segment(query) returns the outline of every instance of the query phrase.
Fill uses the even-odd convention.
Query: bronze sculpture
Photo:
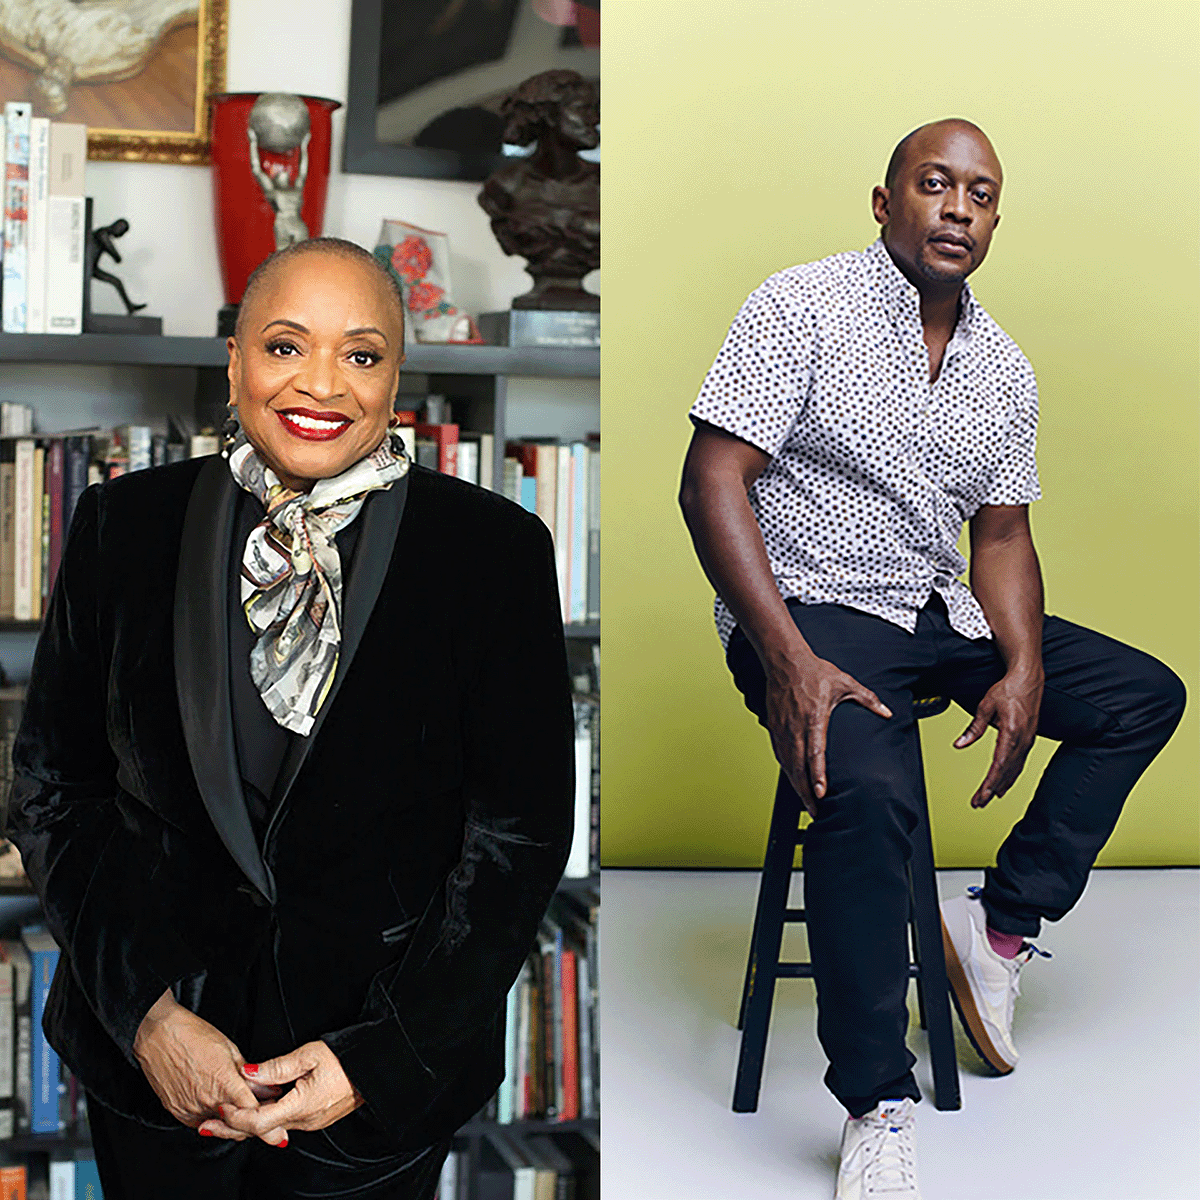
[[[506,122],[505,142],[517,145],[537,144],[534,154],[498,168],[485,182],[478,201],[491,218],[491,227],[504,252],[525,257],[535,286],[511,302],[514,309],[599,311],[600,296],[582,289],[582,278],[600,265],[600,167],[579,157],[578,150],[598,146],[599,99],[597,86],[571,70],[551,70],[531,77],[505,99],[500,111]]]

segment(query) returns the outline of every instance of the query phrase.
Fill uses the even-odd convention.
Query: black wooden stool
[[[756,1111],[776,980],[783,978],[812,978],[811,963],[779,961],[784,923],[805,921],[804,910],[787,907],[795,847],[803,844],[805,831],[798,827],[803,804],[784,774],[780,772],[761,881],[738,1024],[742,1037],[732,1108],[736,1112]],[[961,1106],[928,808],[922,775],[921,800],[909,869],[910,895],[909,919],[913,936],[909,973],[917,982],[920,1023],[928,1034],[937,1110],[955,1110]],[[949,701],[941,696],[914,700],[914,715],[919,718],[934,716],[948,709]],[[920,740],[918,736],[918,765],[920,769]]]

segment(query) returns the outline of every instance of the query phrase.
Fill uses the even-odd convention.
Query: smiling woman
[[[499,495],[411,463],[388,427],[403,361],[403,311],[391,276],[366,250],[335,239],[314,239],[277,252],[252,278],[228,350],[232,420],[224,453],[139,472],[87,488],[78,503],[36,655],[16,747],[8,829],[72,971],[57,971],[47,1008],[46,1037],[83,1083],[102,1186],[111,1200],[157,1200],[167,1179],[175,1200],[306,1195],[431,1200],[452,1134],[493,1095],[503,1074],[504,1004],[565,865],[572,834],[574,726],[553,546],[544,522]],[[396,655],[397,631],[417,630],[408,654]]]

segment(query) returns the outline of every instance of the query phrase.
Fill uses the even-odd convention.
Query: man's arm
[[[748,499],[748,490],[772,459],[765,451],[708,423],[697,421],[684,466],[679,502],[703,570],[757,653],[766,675],[766,719],[776,757],[811,814],[816,815],[815,803],[827,790],[824,756],[827,725],[833,708],[844,699],[852,699],[886,718],[892,714],[875,694],[832,664],[817,657],[797,629],[776,586],[762,534]]]
[[[995,796],[1002,796],[1018,778],[1036,735],[1044,677],[1041,654],[1044,598],[1040,568],[1031,537],[1027,505],[982,505],[970,521],[971,562],[970,585],[987,619],[1006,667],[1005,675],[985,694],[969,727],[954,743],[959,749],[976,742],[990,724],[999,730],[993,758],[985,779],[972,798],[972,807],[983,807]]]

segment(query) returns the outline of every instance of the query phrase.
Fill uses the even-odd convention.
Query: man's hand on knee
[[[887,719],[892,716],[891,710],[869,689],[830,662],[812,656],[799,663],[793,662],[768,672],[766,686],[766,720],[777,759],[810,814],[815,818],[817,801],[825,796],[828,786],[825,758],[828,725],[832,711],[842,701],[851,700]]]
[[[984,780],[971,799],[971,807],[982,808],[995,797],[1004,795],[1020,775],[1036,736],[1043,685],[1043,677],[1040,671],[1032,674],[1005,674],[983,697],[970,724],[953,744],[957,748],[965,748],[979,739],[990,724],[994,725],[998,732],[992,760]]]

